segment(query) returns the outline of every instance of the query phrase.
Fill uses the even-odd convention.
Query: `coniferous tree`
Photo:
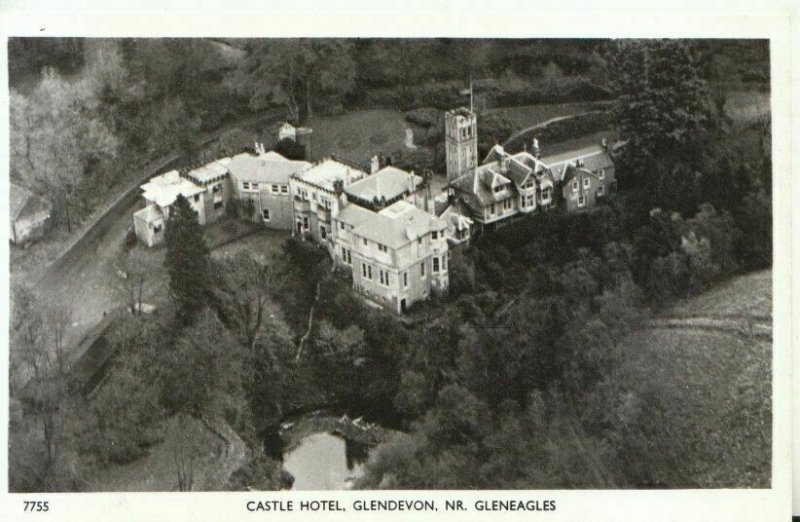
[[[176,317],[179,323],[184,326],[193,323],[197,315],[205,307],[210,286],[209,265],[209,250],[205,243],[196,213],[185,198],[179,195],[172,207],[165,234],[167,250],[165,260],[169,278],[169,295],[176,307]]]

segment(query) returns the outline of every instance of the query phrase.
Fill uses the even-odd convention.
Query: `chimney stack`
[[[380,171],[380,163],[379,159],[377,155],[373,155],[371,159],[370,168],[370,172],[371,174],[375,174],[379,169]]]
[[[532,145],[532,149],[533,155],[537,158],[541,157],[540,156],[540,148],[538,139],[535,136],[533,139]]]

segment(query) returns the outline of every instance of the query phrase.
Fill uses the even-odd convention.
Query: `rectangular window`
[[[365,246],[368,245],[368,241],[365,237],[363,240],[363,243]]]
[[[324,226],[320,226],[320,235],[322,239],[326,239],[327,237],[327,231],[325,227]]]
[[[437,231],[433,231],[431,234],[432,241],[438,239],[438,233]]]
[[[409,273],[405,272],[403,274],[404,287],[408,287],[408,274]]]
[[[378,247],[379,251],[383,252],[387,252],[388,250],[386,246],[381,244],[378,244]]]
[[[284,185],[283,184],[280,188],[282,194],[288,194],[288,186]]]
[[[577,191],[578,189],[578,183],[577,179],[573,181],[572,186],[573,192]]]
[[[250,185],[249,182],[243,182],[242,185],[243,190],[248,190],[250,189]]]
[[[339,224],[339,226],[340,230],[344,230],[345,228],[345,227],[344,223],[340,221]]]
[[[421,264],[421,277],[424,277],[425,275],[425,262],[424,260]]]
[[[586,197],[582,195],[578,197],[578,207],[584,207],[586,204]]]
[[[603,185],[599,185],[597,190],[597,194],[598,196],[602,196],[604,193],[604,187]]]
[[[308,217],[303,217],[303,228],[306,230],[308,230],[309,226]]]
[[[495,214],[496,210],[496,205],[492,203],[490,213],[493,214]]]
[[[372,280],[372,274],[371,265],[369,266],[367,266],[367,275],[368,279]]]
[[[365,279],[367,273],[366,266],[363,262],[362,264],[362,275]]]
[[[438,273],[439,271],[439,258],[435,257],[432,259],[433,263],[433,273]]]
[[[270,213],[268,209],[263,209],[262,212],[262,216],[264,221],[270,221]]]
[[[251,187],[254,190],[258,190],[259,185],[257,184],[259,183],[253,183],[252,182]]]
[[[447,270],[447,256],[443,256],[442,259],[442,269],[443,271]]]
[[[218,184],[219,185],[214,185],[212,188],[212,193],[215,193],[220,191],[222,187]]]
[[[598,178],[602,180],[603,178],[604,180],[605,174],[604,169],[600,169],[598,172]]]
[[[195,195],[194,197],[194,201],[197,202],[199,201],[199,195]]]
[[[346,248],[342,247],[342,259],[346,261],[347,252]]]
[[[348,250],[347,253],[347,263],[350,264],[352,263],[352,259],[350,250]]]
[[[590,185],[590,178],[588,177],[584,177],[583,182],[583,184],[584,188],[588,188]]]
[[[219,209],[223,207],[223,201],[215,201],[213,207],[218,210]]]
[[[271,190],[273,194],[277,194],[279,191],[278,185],[273,184],[272,186],[271,184]]]

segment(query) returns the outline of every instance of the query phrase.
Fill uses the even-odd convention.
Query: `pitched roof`
[[[206,189],[199,187],[190,181],[180,176],[176,169],[152,178],[140,187],[143,191],[143,196],[146,200],[151,201],[162,207],[170,206],[176,199],[179,194],[188,199],[193,196],[202,193]]]
[[[439,216],[440,219],[444,219],[453,230],[468,230],[473,223],[473,220],[463,214],[459,208],[455,205],[449,205]]]
[[[388,166],[345,187],[345,192],[349,195],[367,201],[371,201],[376,197],[383,197],[390,200],[408,192],[415,190],[423,181],[422,177],[417,175],[392,166]]]
[[[613,168],[614,163],[607,151],[600,145],[595,145],[581,149],[565,152],[560,154],[542,158],[542,162],[549,166],[557,182],[563,180],[567,165],[574,165],[578,159],[583,161],[583,167],[590,171],[594,171],[609,168]]]
[[[354,227],[368,220],[375,218],[376,213],[363,207],[353,204],[348,204],[341,209],[336,217],[336,219],[346,224]]]
[[[190,171],[185,176],[195,183],[203,184],[227,176],[229,173],[228,165],[232,162],[230,158],[223,158]]]
[[[230,171],[232,177],[239,181],[244,181],[260,183],[277,183],[286,184],[291,175],[305,171],[311,167],[311,163],[300,160],[290,160],[275,152],[271,151],[257,156],[245,153],[240,154],[231,159],[227,167]]]
[[[365,219],[353,229],[354,234],[387,246],[394,249],[401,247],[434,230],[444,230],[447,226],[446,222],[432,215],[405,201],[400,200],[377,213],[371,213],[370,219]]]
[[[317,186],[326,190],[334,191],[334,181],[343,181],[346,187],[355,181],[367,176],[365,172],[330,158],[328,158],[312,166],[307,170],[300,173],[296,174],[296,178]]]
[[[564,174],[562,179],[562,183],[566,185],[570,181],[580,173],[591,176],[598,177],[598,175],[591,171],[583,167],[576,167],[571,164],[567,164],[564,170]],[[582,186],[578,188],[582,188]]]
[[[10,189],[10,218],[12,221],[21,217],[30,216],[42,212],[50,212],[51,205],[48,201],[34,194],[28,190],[11,182]]]
[[[140,218],[147,223],[152,223],[159,220],[163,220],[163,215],[159,209],[154,205],[149,205],[144,208],[134,213],[134,217]]]

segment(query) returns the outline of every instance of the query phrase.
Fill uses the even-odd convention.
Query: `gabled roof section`
[[[376,217],[377,213],[355,204],[349,204],[341,208],[335,219],[350,226],[355,227],[367,221]]]
[[[271,151],[261,155],[240,154],[231,159],[227,166],[230,171],[232,177],[238,181],[243,181],[259,183],[275,183],[286,184],[291,175],[305,171],[311,167],[311,163],[300,160],[290,160],[275,152]]]
[[[542,162],[549,166],[556,181],[563,180],[568,165],[573,165],[580,159],[583,163],[583,168],[593,172],[602,169],[613,168],[614,164],[610,155],[606,149],[600,145],[595,145],[581,149],[570,151],[560,154],[542,158]]]
[[[31,216],[43,212],[49,212],[51,208],[51,204],[46,200],[34,194],[28,190],[11,182],[10,189],[10,219],[13,221],[22,217]]]
[[[140,186],[143,191],[143,197],[147,200],[153,202],[162,207],[166,207],[172,205],[179,194],[188,199],[198,194],[205,192],[205,189],[201,188],[190,181],[180,176],[178,170],[173,170],[163,174],[152,178],[146,183]]]
[[[388,166],[355,182],[344,188],[348,195],[367,201],[371,201],[376,197],[382,197],[391,200],[401,195],[415,191],[423,181],[422,177],[392,166]]]
[[[186,175],[187,178],[196,183],[203,184],[223,178],[229,174],[228,166],[231,162],[231,158],[224,158],[219,160],[212,162],[193,170],[189,171]]]
[[[571,164],[566,164],[564,175],[562,181],[563,184],[567,184],[574,178],[581,174],[591,176],[597,178],[599,181],[599,176],[595,173],[583,167],[576,167]],[[582,185],[578,187],[582,189]]]
[[[370,212],[372,217],[361,222],[352,232],[356,235],[395,249],[399,248],[435,230],[439,231],[447,228],[446,222],[432,215],[405,201],[400,200],[377,213]]]
[[[334,182],[341,181],[347,186],[367,176],[366,172],[350,166],[333,159],[328,158],[312,166],[308,169],[300,173],[295,174],[295,177],[300,180],[314,185],[325,190],[334,192]]]

